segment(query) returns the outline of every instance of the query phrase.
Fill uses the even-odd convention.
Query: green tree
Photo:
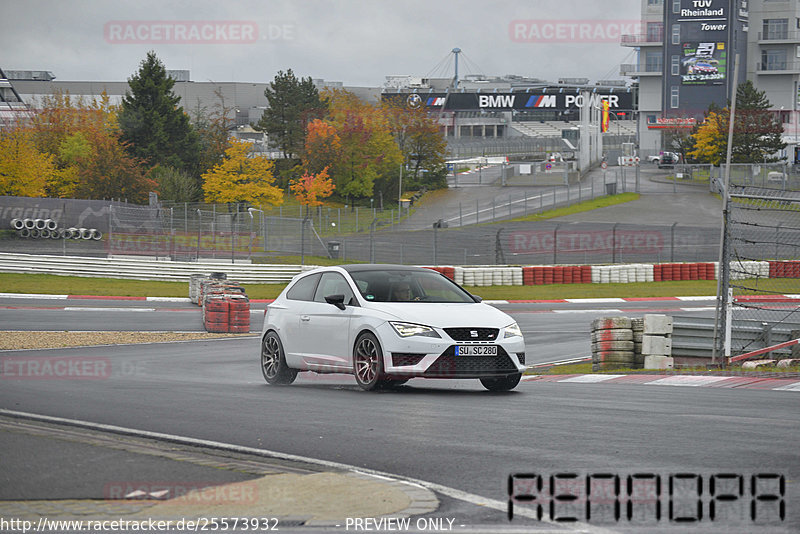
[[[259,121],[254,127],[258,130],[266,132],[272,144],[281,150],[285,158],[294,159],[303,153],[304,142],[307,124],[313,120],[324,116],[326,109],[326,105],[310,77],[298,79],[290,68],[287,72],[279,71],[264,93],[269,105]]]
[[[226,105],[225,99],[221,89],[216,89],[214,93],[216,97],[216,102],[210,111],[202,105],[198,99],[197,104],[191,113],[191,123],[199,138],[199,148],[198,161],[199,169],[204,172],[221,162],[228,147],[228,140],[234,121],[231,117],[234,111],[233,107]]]
[[[754,163],[773,162],[781,159],[773,155],[787,147],[782,140],[783,127],[779,117],[769,110],[771,106],[764,91],[758,91],[749,80],[737,87],[736,97],[737,101],[736,114],[734,119],[733,144],[731,152],[731,163]],[[727,151],[728,132],[730,121],[730,109],[710,109],[705,120],[694,135],[694,149],[689,154],[701,162],[717,165],[725,162]]]
[[[198,158],[200,147],[197,134],[190,125],[189,117],[179,105],[180,98],[173,92],[175,81],[167,75],[164,65],[152,50],[141,63],[137,72],[128,79],[130,89],[123,98],[118,120],[123,133],[122,140],[129,145],[128,149],[133,156],[142,160],[151,166],[159,164],[186,171],[193,176],[200,172]]]
[[[196,180],[183,171],[170,167],[157,166],[150,170],[148,177],[157,183],[157,191],[161,200],[169,202],[193,202],[202,198],[202,190],[197,184]]]

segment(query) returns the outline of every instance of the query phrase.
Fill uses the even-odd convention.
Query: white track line
[[[507,502],[487,498],[435,483],[341,463],[296,455],[208,440],[128,428],[85,421],[35,414],[4,409],[0,409],[0,414],[8,416],[85,428],[118,434],[127,435],[203,447],[307,463],[334,469],[365,474],[381,479],[397,480],[413,485],[417,485],[467,503],[493,509],[503,513],[507,512]],[[567,525],[542,517],[541,522],[568,528],[573,527],[574,532],[589,532],[599,534],[617,534],[614,531],[579,522],[574,522]],[[538,518],[534,510],[520,506],[514,506],[514,514],[533,519]]]

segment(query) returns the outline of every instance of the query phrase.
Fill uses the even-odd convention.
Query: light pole
[[[198,217],[198,227],[197,244],[197,248],[196,261],[200,262],[199,261],[200,252],[201,236],[201,211],[202,210],[198,209],[196,210]]]
[[[250,217],[250,236],[249,259],[252,263],[252,254],[253,232],[253,212],[259,212],[263,214],[263,210],[257,209],[252,207],[248,207],[248,213]]]

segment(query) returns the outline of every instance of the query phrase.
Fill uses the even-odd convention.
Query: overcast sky
[[[636,62],[629,48],[619,46],[619,33],[637,33],[632,24],[640,19],[640,0],[513,0],[494,2],[483,0],[197,0],[81,1],[25,0],[5,3],[0,23],[0,68],[7,70],[51,70],[60,81],[77,80],[125,81],[136,69],[148,50],[154,50],[169,69],[189,69],[193,81],[270,82],[278,70],[293,69],[297,75],[342,82],[352,86],[382,86],[387,75],[453,76],[452,61],[443,61],[455,46],[463,51],[459,74],[513,74],[555,80],[565,77],[586,77],[592,80],[619,78],[619,64]]]

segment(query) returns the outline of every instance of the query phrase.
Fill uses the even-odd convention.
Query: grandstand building
[[[670,149],[671,137],[692,128],[712,103],[720,107],[727,106],[738,84],[750,79],[758,90],[764,91],[772,106],[784,125],[784,141],[790,145],[784,154],[790,162],[800,164],[800,86],[800,3],[796,0],[641,0],[642,35],[622,35],[621,45],[635,50],[636,63],[621,65],[620,73],[637,81],[639,89],[638,107],[640,114],[638,138],[643,155]],[[734,80],[734,58],[738,55],[739,78]]]
[[[575,150],[580,133],[579,112],[585,104],[599,109],[603,100],[609,101],[611,120],[608,134],[614,138],[611,143],[636,142],[636,92],[621,79],[590,84],[588,79],[563,79],[553,82],[518,76],[489,77],[481,75],[469,75],[461,80],[454,78],[420,78],[409,76],[388,76],[381,98],[413,108],[424,108],[432,115],[437,116],[443,134],[446,138],[452,152],[461,155],[532,153]],[[590,94],[588,101],[584,101],[583,92]]]

